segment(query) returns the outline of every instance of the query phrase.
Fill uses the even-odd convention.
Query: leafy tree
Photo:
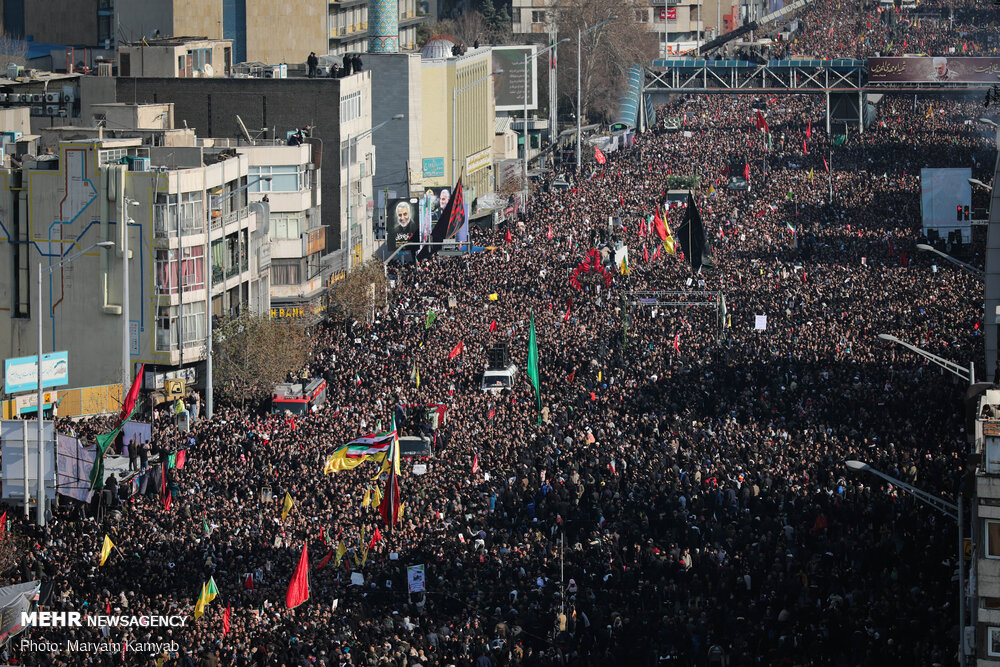
[[[309,344],[303,323],[296,320],[274,320],[244,311],[240,316],[223,318],[215,331],[213,339],[213,364],[214,390],[218,397],[242,405],[264,399],[269,395],[274,385],[285,380],[289,372],[299,371],[308,361]]]

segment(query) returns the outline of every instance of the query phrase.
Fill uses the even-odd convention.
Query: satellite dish
[[[214,77],[214,67],[210,64],[205,64],[203,68],[203,72],[204,76],[209,77]]]
[[[244,123],[238,113],[236,116],[236,120],[242,132],[244,137],[250,145],[255,145],[255,143],[248,131]]]

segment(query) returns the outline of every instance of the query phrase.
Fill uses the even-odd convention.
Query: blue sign
[[[424,158],[422,164],[423,178],[431,178],[444,177],[445,173],[444,168],[444,157],[436,157],[434,158]]]
[[[37,356],[30,356],[5,360],[5,392],[9,394],[28,391],[37,389],[38,376],[37,371]],[[68,352],[62,351],[42,355],[42,388],[48,388],[68,385]]]

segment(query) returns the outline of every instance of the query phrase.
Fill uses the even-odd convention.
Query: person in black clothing
[[[318,65],[318,59],[315,52],[311,52],[307,58],[308,74],[308,78],[313,78],[316,76]]]

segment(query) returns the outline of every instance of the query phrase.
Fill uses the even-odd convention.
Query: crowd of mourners
[[[959,494],[969,449],[961,412],[962,382],[877,336],[886,332],[960,364],[983,359],[980,282],[957,267],[920,252],[920,168],[972,166],[974,177],[989,182],[997,148],[987,130],[965,121],[982,115],[981,98],[885,96],[874,124],[841,140],[828,135],[819,98],[785,95],[767,99],[719,95],[677,100],[657,110],[659,119],[683,117],[682,130],[646,132],[598,165],[591,161],[558,192],[549,176],[501,228],[472,235],[484,252],[396,267],[385,311],[366,324],[318,326],[306,375],[329,380],[327,406],[301,417],[219,406],[210,420],[194,405],[190,432],[179,432],[168,409],[154,413],[149,475],[160,475],[159,460],[185,449],[185,463],[94,517],[85,508],[64,502],[42,532],[12,516],[10,533],[25,536],[30,547],[5,582],[41,579],[52,590],[44,609],[191,616],[203,584],[212,577],[220,591],[201,617],[182,628],[32,629],[4,648],[3,662],[30,665],[576,665],[949,665],[957,662],[956,526],[889,484],[845,468],[853,458],[935,494]],[[393,531],[363,499],[379,464],[324,475],[324,462],[337,446],[387,425],[397,404],[446,403],[431,459],[404,461],[400,482],[403,517]],[[668,177],[700,175],[695,197],[711,245],[714,268],[693,275],[688,257],[668,254],[644,221],[666,194]],[[816,46],[865,56],[863,19],[822,0],[806,15]],[[176,642],[177,651],[85,654],[20,650],[20,639]],[[609,260],[610,287],[586,273],[578,291],[568,278],[590,249],[614,248],[628,247],[628,276]],[[513,388],[494,395],[479,388],[489,349],[503,342],[519,369]],[[294,610],[285,609],[285,593],[304,544],[308,545],[310,598]],[[531,317],[537,333],[541,410],[525,373]],[[749,165],[749,191],[728,189],[733,160]],[[406,567],[424,564],[427,590],[408,594]],[[660,300],[693,305],[637,304],[634,291],[681,291]],[[976,235],[970,247],[947,248],[982,266],[983,240]],[[108,427],[107,421],[64,425],[85,438]],[[828,43],[830,13],[844,18],[840,43]],[[957,43],[950,33],[930,31],[928,50]],[[339,565],[318,563],[342,541],[349,550]],[[97,564],[105,533],[117,546],[104,566]],[[688,214],[683,205],[664,214],[673,231]],[[756,129],[756,105],[771,134]],[[285,494],[295,503],[282,521]],[[377,527],[382,538],[363,554]]]

